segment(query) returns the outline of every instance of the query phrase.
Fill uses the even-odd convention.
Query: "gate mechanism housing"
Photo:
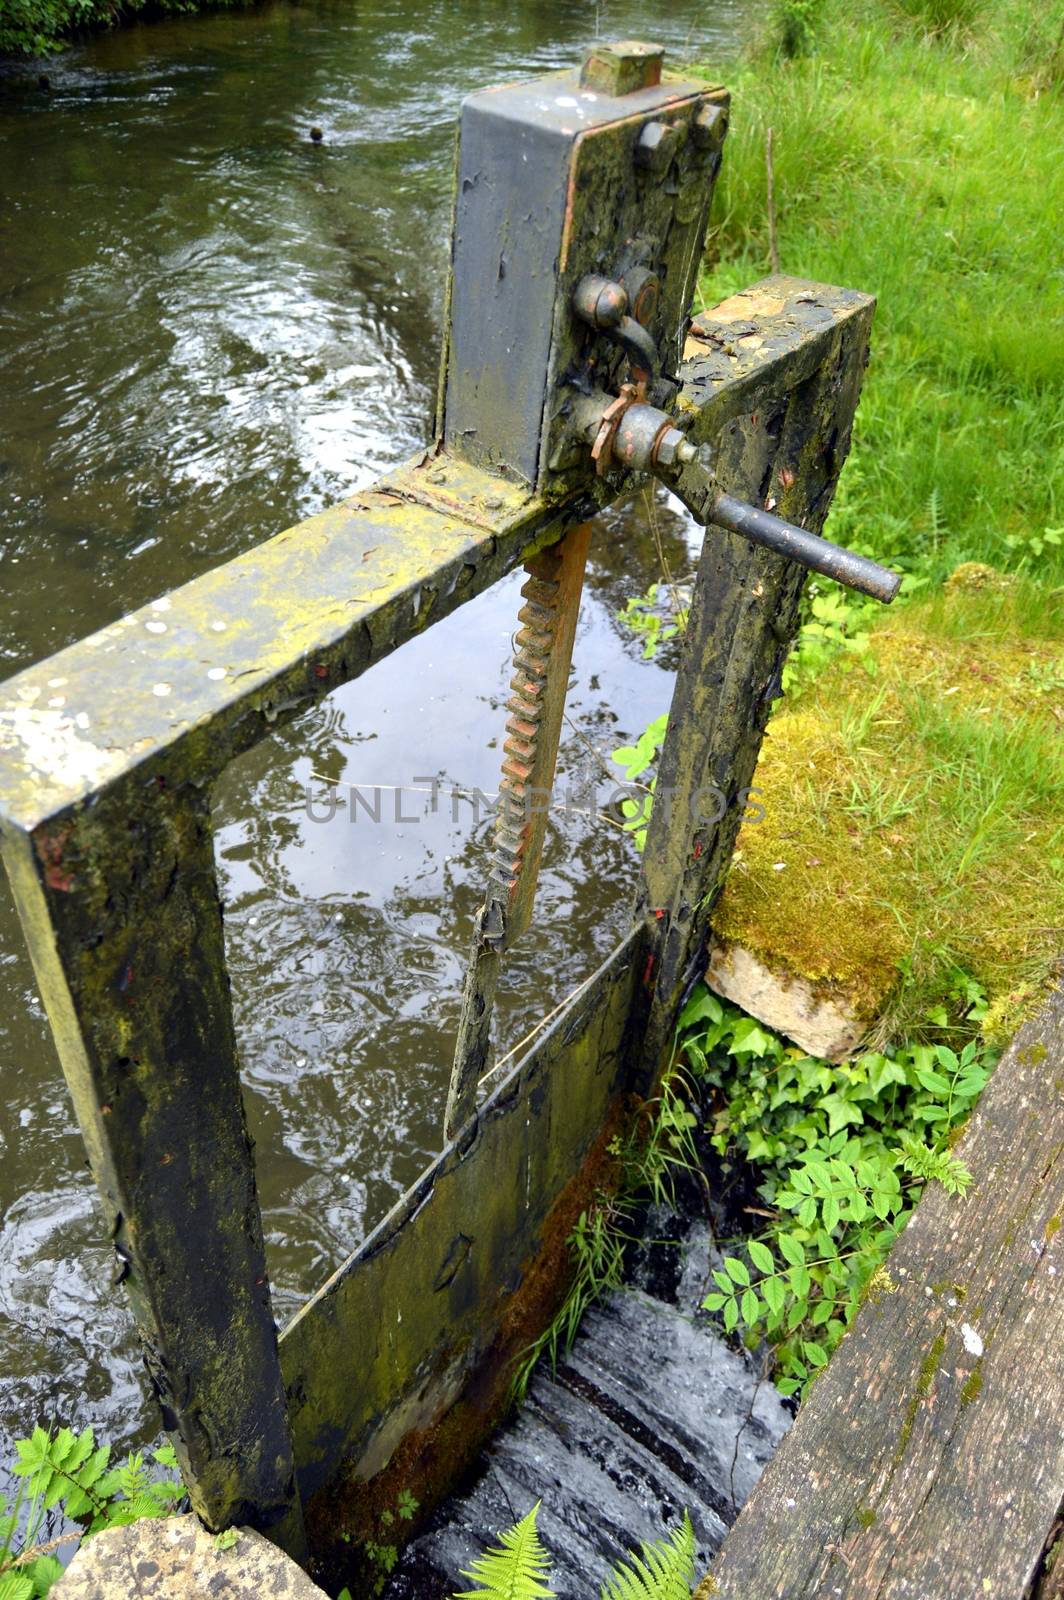
[[[646,398],[665,406],[673,395],[728,113],[726,90],[662,75],[663,53],[657,46],[628,42],[597,48],[581,68],[474,95],[465,100],[461,116],[448,334],[441,378],[444,444],[448,453],[534,487],[539,494],[562,495],[589,478],[588,450],[573,414],[575,400],[596,391],[614,395],[645,353]],[[576,290],[588,278],[622,294],[581,310]]]

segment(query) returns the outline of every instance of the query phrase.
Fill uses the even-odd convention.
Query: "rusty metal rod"
[[[778,517],[721,492],[710,504],[707,517],[716,525],[737,533],[753,542],[786,556],[806,567],[889,604],[897,594],[902,580],[900,575],[867,558],[847,550]]]

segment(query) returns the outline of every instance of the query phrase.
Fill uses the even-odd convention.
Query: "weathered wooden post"
[[[873,306],[867,296],[776,277],[701,318],[684,347],[709,202],[727,122],[727,95],[705,84],[662,78],[660,50],[631,43],[597,49],[582,69],[470,99],[464,112],[439,444],[379,483],[18,675],[0,688],[0,834],[23,925],[152,1376],[195,1508],[213,1528],[244,1519],[300,1552],[304,1509],[319,1550],[338,1525],[357,1530],[368,1496],[408,1486],[427,1504],[477,1447],[504,1402],[511,1358],[548,1320],[565,1272],[564,1239],[597,1181],[598,1164],[633,1083],[660,1067],[684,988],[698,970],[708,911],[740,821],[733,803],[719,822],[701,820],[699,791],[714,783],[732,799],[749,781],[782,657],[795,625],[802,569],[749,537],[889,590],[889,579],[760,515],[765,503],[818,529],[847,448]],[[528,573],[508,729],[503,804],[470,970],[441,1153],[391,1214],[306,1303],[278,1341],[270,1304],[252,1156],[243,1114],[209,823],[211,786],[235,756],[523,563]],[[665,477],[709,524],[659,782],[674,795],[652,818],[640,904],[629,933],[526,1050],[483,1089],[494,970],[531,915],[591,512],[648,478]]]

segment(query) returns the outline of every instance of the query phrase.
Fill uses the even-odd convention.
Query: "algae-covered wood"
[[[693,978],[703,970],[709,918],[734,848],[772,701],[780,694],[782,665],[798,626],[804,571],[794,562],[711,526],[704,539],[648,830],[640,897],[656,927],[655,991],[647,1026],[646,1069],[650,1074],[667,1053],[679,1003]],[[701,407],[691,424],[690,437],[714,446],[714,470],[721,487],[817,532],[822,528],[848,448],[867,352],[874,302],[870,296],[776,276],[756,285],[699,317],[688,345],[679,410]]]
[[[888,1260],[889,1282],[865,1304],[726,1542],[713,1574],[722,1600],[948,1600],[1024,1600],[1038,1585],[1064,1492],[1064,992],[1058,989],[1041,1016],[1021,1030],[997,1069],[956,1152],[974,1174],[966,1201],[932,1184]]]

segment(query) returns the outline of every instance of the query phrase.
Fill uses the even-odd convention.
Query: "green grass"
[[[1043,530],[1061,525],[1064,328],[1059,218],[1064,210],[1064,124],[1060,17],[1032,6],[949,0],[787,0],[781,20],[799,18],[809,52],[788,60],[768,39],[732,80],[733,109],[702,292],[708,306],[769,271],[765,160],[766,131],[772,127],[780,265],[784,272],[871,291],[879,298],[871,362],[831,530],[836,538],[936,581],[965,560],[1035,573],[1052,586],[1064,581],[1060,544],[1045,543]]]

